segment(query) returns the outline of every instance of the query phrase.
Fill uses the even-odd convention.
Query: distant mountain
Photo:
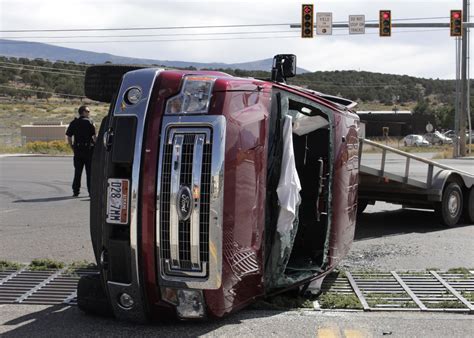
[[[70,48],[61,47],[42,43],[0,39],[0,55],[10,57],[34,59],[39,58],[51,61],[71,61],[76,63],[97,64],[102,64],[106,62],[110,62],[116,64],[133,64],[156,65],[181,68],[192,67],[199,69],[205,68],[208,69],[238,69],[250,71],[270,71],[272,66],[272,58],[248,62],[230,64],[224,63],[203,63],[188,61],[177,61],[123,57],[105,53],[100,53]],[[308,71],[298,67],[297,74],[307,73]]]

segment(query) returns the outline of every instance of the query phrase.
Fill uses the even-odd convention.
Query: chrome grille
[[[184,272],[186,276],[205,277],[208,273],[209,251],[209,208],[211,176],[212,146],[212,132],[210,128],[169,128],[166,134],[166,143],[163,147],[161,174],[160,215],[160,235],[162,268],[166,275],[181,276]],[[184,220],[179,218],[177,210],[180,206],[178,202],[178,192],[183,187],[188,187],[192,193],[192,201],[191,216]]]

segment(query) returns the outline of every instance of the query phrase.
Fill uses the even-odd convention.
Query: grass
[[[345,294],[333,292],[328,292],[321,295],[318,300],[322,309],[361,309],[363,308],[355,294]]]
[[[60,269],[65,268],[66,264],[62,262],[49,259],[35,259],[27,266],[29,270],[42,271],[52,269]],[[66,274],[74,274],[77,270],[82,269],[97,269],[97,265],[93,263],[84,260],[82,261],[76,261],[69,264],[64,272]],[[3,260],[0,260],[0,271],[11,270],[17,270],[25,266],[25,264]]]
[[[407,308],[417,308],[416,303],[410,300],[400,303],[400,301],[394,300],[392,299],[397,298],[410,298],[408,294],[402,292],[397,293],[372,293],[365,296],[366,300],[370,307],[376,307],[376,305],[394,305],[394,307]]]
[[[17,270],[23,267],[24,265],[20,263],[7,261],[5,260],[0,260],[0,271],[11,270]]]
[[[433,156],[433,159],[452,159],[453,157],[453,148],[451,147],[449,148],[443,149]],[[471,155],[473,155],[474,153],[474,144],[472,144],[470,145]],[[467,145],[466,148],[467,154],[469,157],[469,149]]]
[[[473,274],[469,271],[474,269],[470,269],[463,267],[458,267],[456,268],[452,268],[448,270],[447,271],[448,274],[461,274],[465,277],[470,276]]]
[[[30,264],[28,267],[30,270],[41,271],[47,270],[50,269],[61,269],[66,265],[62,262],[56,261],[49,259],[34,259]]]
[[[464,291],[462,291],[461,294],[465,299],[472,303],[474,302],[474,292]]]
[[[50,142],[42,141],[36,141],[34,142],[30,142],[23,146],[0,145],[0,153],[7,154],[21,153],[22,154],[37,154],[60,155],[69,155],[73,154],[72,150],[66,141],[48,141]]]
[[[77,275],[77,270],[84,269],[97,269],[97,264],[93,263],[84,260],[82,261],[75,261],[68,265],[64,273],[64,274],[69,275]]]
[[[103,117],[108,113],[108,105],[88,100],[65,100],[56,98],[48,101],[42,100],[14,101],[0,102],[0,153],[7,153],[18,152],[22,148],[17,148],[21,143],[21,135],[20,131],[21,125],[25,125],[37,122],[62,122],[66,125],[77,116],[77,108],[83,104],[87,104],[91,110],[91,117],[95,122],[97,132]]]
[[[460,301],[454,300],[440,300],[442,301],[432,302],[423,302],[423,303],[427,308],[436,309],[451,308],[462,309],[465,307]]]

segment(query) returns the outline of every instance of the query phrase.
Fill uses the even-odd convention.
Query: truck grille
[[[209,226],[211,181],[212,143],[212,129],[207,127],[197,128],[185,128],[177,127],[166,130],[166,143],[162,145],[162,156],[159,216],[160,254],[161,267],[165,275],[178,276],[207,277],[208,273],[209,253]],[[188,205],[188,197],[191,197]]]

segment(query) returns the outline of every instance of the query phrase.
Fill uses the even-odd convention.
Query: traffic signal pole
[[[459,146],[459,156],[466,156],[466,122],[467,118],[468,106],[470,98],[467,96],[468,90],[467,67],[467,57],[468,53],[467,48],[469,36],[468,35],[469,30],[466,24],[464,24],[462,30],[463,28],[463,34],[461,42],[461,107],[459,119],[459,130],[455,130],[458,132],[460,145]],[[468,6],[468,0],[463,0],[463,22],[467,23],[469,19]]]
[[[458,136],[457,140],[455,140],[454,157],[466,156],[466,123],[469,119],[470,106],[468,70],[468,63],[469,55],[468,51],[469,39],[469,28],[474,27],[474,23],[469,22],[469,0],[463,0],[462,21],[462,37],[456,38],[461,40],[461,50],[458,52],[458,44],[456,44],[456,80],[455,127],[455,131]],[[397,28],[450,28],[452,23],[431,22],[433,23],[392,23],[390,27]],[[332,28],[349,28],[349,23],[338,23],[332,24]],[[380,23],[365,23],[365,28],[376,28],[380,30]],[[301,28],[301,24],[291,24],[289,28]]]

